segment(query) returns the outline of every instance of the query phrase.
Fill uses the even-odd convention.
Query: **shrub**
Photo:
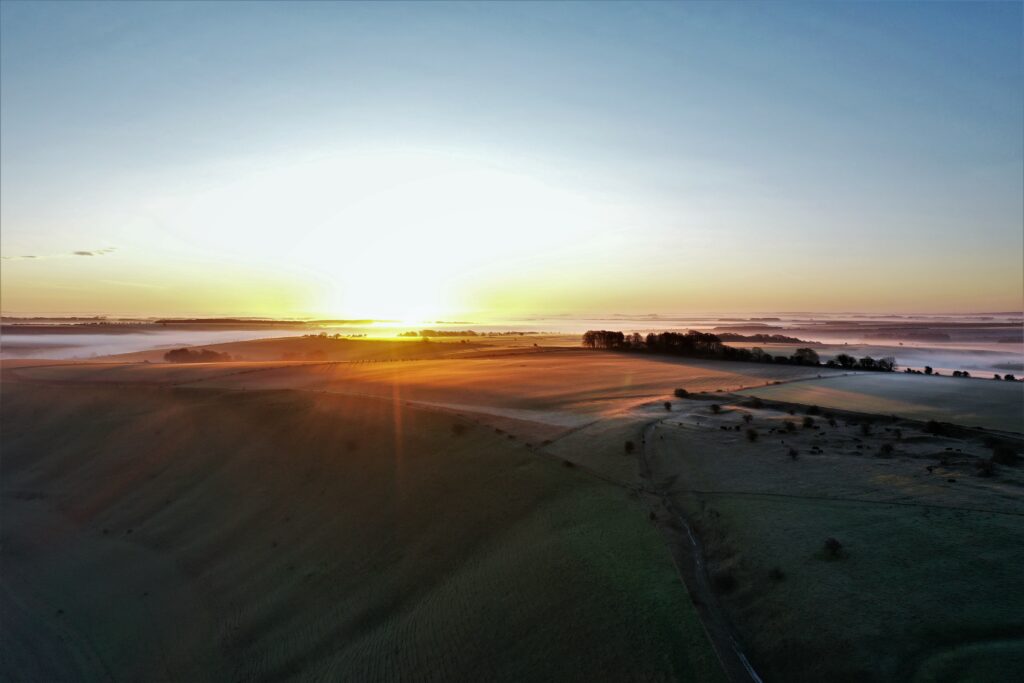
[[[624,445],[624,449],[627,454],[633,453],[635,449],[635,445],[633,441],[627,440]]]
[[[869,436],[871,433],[871,424],[867,422],[862,422],[859,426],[860,433],[865,436]]]
[[[758,431],[752,428],[746,429],[746,437],[748,441],[752,442],[756,442],[758,438]]]
[[[829,417],[827,421],[829,425],[829,426],[834,428],[838,426],[838,424],[834,417]]]
[[[802,420],[803,428],[808,429],[814,427],[814,419],[809,416],[805,416]]]
[[[985,477],[992,476],[995,472],[995,464],[992,459],[980,459],[975,464],[979,475]]]
[[[796,424],[793,422],[788,420],[784,422],[786,432],[796,432]]]
[[[928,420],[924,428],[924,431],[930,434],[939,435],[946,435],[949,431],[949,427],[948,423],[944,423],[933,420]]]
[[[734,575],[727,571],[719,571],[721,572],[716,572],[712,578],[714,587],[717,592],[724,593],[729,593],[733,591],[737,588],[738,583]]]
[[[721,411],[721,406],[718,404],[712,404],[710,407],[711,411],[715,414],[719,414]]]
[[[742,418],[745,423],[749,424],[751,423],[753,418],[752,417],[749,413],[745,413]]]
[[[835,559],[840,557],[842,553],[843,547],[842,543],[833,537],[829,537],[824,542],[824,552],[827,557]]]
[[[686,389],[680,388],[674,389],[674,396],[678,398],[688,398],[689,393]]]
[[[667,401],[665,401],[663,405],[666,411],[670,411],[672,410],[672,406],[671,402]]]
[[[992,447],[993,452],[991,458],[992,462],[1002,465],[1015,465],[1020,460],[1020,456],[1010,447],[1002,444]]]

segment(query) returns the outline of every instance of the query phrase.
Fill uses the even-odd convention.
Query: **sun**
[[[445,302],[437,282],[430,282],[411,276],[380,274],[376,277],[345,278],[327,293],[319,309],[326,312],[332,317],[415,323],[437,320],[451,314],[453,308]]]

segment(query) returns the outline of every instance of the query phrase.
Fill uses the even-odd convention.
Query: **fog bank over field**
[[[0,338],[0,358],[80,359],[165,348],[204,345],[315,333],[385,337],[426,329],[442,333],[471,330],[479,334],[515,331],[551,335],[577,335],[588,329],[615,329],[630,333],[696,330],[715,333],[730,345],[748,347],[759,346],[769,353],[788,355],[797,344],[814,347],[825,361],[843,352],[856,356],[895,357],[899,366],[921,368],[927,365],[941,371],[966,370],[974,374],[1024,373],[1024,315],[1012,311],[964,315],[897,315],[782,313],[703,315],[610,315],[501,318],[488,317],[410,322],[387,321],[206,319],[161,321],[151,320],[29,318],[5,317]],[[788,338],[779,344],[767,338],[777,336]],[[571,342],[561,339],[544,342],[562,344]]]

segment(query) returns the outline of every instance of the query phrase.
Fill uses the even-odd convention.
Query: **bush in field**
[[[633,441],[625,441],[624,447],[625,453],[629,454],[633,453],[635,449],[635,445]]]
[[[721,411],[721,406],[718,404],[712,404],[710,407],[711,411],[715,414],[719,414]]]
[[[1016,465],[1020,460],[1020,456],[1016,453],[1014,449],[1008,446],[1000,444],[993,446],[991,461],[1001,465]]]
[[[688,398],[689,393],[686,389],[680,388],[674,389],[674,396],[678,398]]]
[[[803,429],[811,429],[814,425],[814,419],[809,416],[805,416],[802,421]]]
[[[727,571],[721,571],[714,574],[712,578],[715,590],[720,593],[729,593],[735,590],[738,586],[738,582],[733,574]]]
[[[795,432],[797,427],[795,423],[787,420],[784,424],[785,431],[790,432]]]
[[[828,537],[824,543],[824,552],[827,558],[838,559],[842,554],[843,547],[842,543],[833,537]]]
[[[670,411],[672,410],[672,406],[671,402],[667,401],[665,401],[663,405],[666,411]]]
[[[827,421],[829,425],[829,426],[834,428],[838,426],[838,424],[834,417],[829,417]]]
[[[748,441],[752,442],[756,442],[759,435],[756,429],[750,428],[746,430],[746,437]]]
[[[871,433],[871,424],[867,422],[862,422],[859,427],[860,433],[865,436],[869,436]]]
[[[749,424],[751,423],[753,418],[752,417],[749,413],[745,413],[742,418],[745,423]]]
[[[930,434],[937,435],[947,435],[950,431],[950,425],[947,423],[939,422],[934,420],[930,420],[925,424],[924,431]]]

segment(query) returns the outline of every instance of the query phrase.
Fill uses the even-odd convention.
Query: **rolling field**
[[[984,478],[975,465],[990,452],[981,440],[924,434],[919,425],[875,417],[872,425],[816,417],[807,429],[783,429],[804,416],[750,403],[753,396],[870,413],[1008,426],[1019,383],[878,374],[839,376],[820,369],[494,344],[440,357],[391,357],[395,350],[367,341],[346,361],[255,360],[200,364],[16,361],[3,363],[3,469],[2,673],[16,680],[400,680],[721,680],[722,633],[703,629],[723,614],[765,680],[944,681],[968,670],[979,681],[995,681],[1024,657],[1024,604],[1014,597],[1021,556],[1024,481],[1019,467],[1001,466]],[[702,540],[708,588],[696,587],[677,553],[689,543],[679,513]],[[827,537],[842,539],[842,559],[822,556]],[[708,394],[701,399],[669,400],[675,387]],[[275,346],[275,353],[308,348],[309,338]],[[746,439],[746,413],[759,438]],[[430,344],[395,342],[412,351]]]
[[[2,607],[3,677],[8,680],[354,680],[552,680],[719,680],[718,665],[668,555],[640,504],[622,488],[610,486],[488,429],[443,413],[372,398],[273,391],[230,392],[158,387],[50,386],[6,380],[3,399],[4,449]]]
[[[864,373],[747,389],[742,394],[773,400],[861,412],[890,415],[919,420],[934,420],[969,426],[1024,433],[1024,383],[890,373]]]
[[[653,475],[702,540],[710,581],[758,672],[767,680],[804,681],[971,681],[991,683],[1013,680],[1024,661],[1024,594],[1019,590],[1020,568],[1024,563],[1024,473],[1020,466],[999,466],[987,477],[976,464],[992,452],[982,442],[927,435],[912,424],[882,420],[867,432],[840,419],[834,427],[818,416],[814,428],[782,429],[787,421],[801,423],[803,415],[725,403],[719,415],[695,401],[655,429],[646,452]],[[836,557],[825,551],[824,540],[835,537],[843,547]],[[745,437],[748,427],[759,433],[756,442]]]

